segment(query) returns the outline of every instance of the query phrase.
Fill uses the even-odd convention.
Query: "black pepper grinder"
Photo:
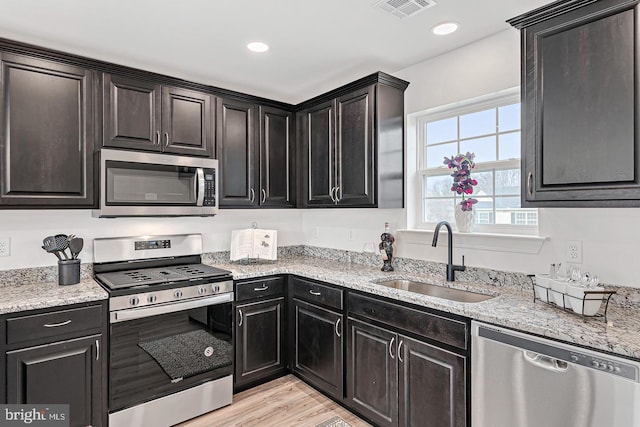
[[[381,242],[379,245],[380,254],[381,254],[383,262],[383,266],[380,271],[389,272],[394,271],[394,268],[392,267],[393,249],[393,244],[395,240],[393,236],[389,231],[389,223],[385,221],[385,232],[381,236]]]

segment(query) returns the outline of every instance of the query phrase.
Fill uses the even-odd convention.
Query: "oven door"
[[[233,293],[150,307],[118,311],[119,317],[111,313],[109,359],[109,412],[111,413],[130,407],[232,374],[233,370],[232,331],[232,305]]]
[[[172,155],[103,149],[100,154],[101,199],[100,210],[94,213],[102,217],[133,216],[195,216],[212,215],[217,213],[216,194],[216,160]]]

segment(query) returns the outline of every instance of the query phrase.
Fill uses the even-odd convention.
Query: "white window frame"
[[[448,168],[443,164],[441,168],[427,168],[424,163],[426,156],[426,123],[450,117],[457,116],[520,102],[520,87],[515,87],[491,94],[427,110],[421,115],[416,117],[417,175],[418,184],[413,195],[416,207],[416,229],[433,229],[437,223],[423,221],[424,215],[423,193],[424,177],[447,174]],[[524,235],[538,235],[538,225],[492,224],[474,224],[473,232]],[[511,159],[477,163],[474,172],[520,168],[522,172],[521,159]]]

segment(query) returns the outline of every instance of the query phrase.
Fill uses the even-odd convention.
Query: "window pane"
[[[499,132],[504,132],[506,131],[520,129],[521,125],[520,107],[520,103],[510,105],[501,107],[498,109],[499,127]]]
[[[463,141],[460,142],[460,152],[464,153],[469,152],[475,153],[475,162],[492,161],[496,160],[496,136],[491,136],[482,138]]]
[[[457,138],[457,117],[454,117],[446,119],[427,123],[426,128],[426,141],[427,145],[436,144],[434,143],[456,140]]]
[[[488,197],[478,198],[478,203],[474,205],[473,209],[478,217],[488,216],[486,215],[493,216],[493,210],[494,202],[492,198]]]
[[[453,182],[453,178],[449,175],[443,176],[424,176],[424,187],[425,191],[424,196],[427,197],[437,197],[439,196],[452,197],[454,193],[450,190]]]
[[[520,212],[520,197],[496,197],[496,224],[514,224],[523,225],[523,222],[516,220],[517,217]]]
[[[460,116],[460,138],[467,138],[476,136],[496,133],[496,108]]]
[[[485,172],[472,172],[471,177],[477,180],[478,184],[473,187],[473,193],[470,197],[478,198],[484,195],[492,196],[494,194],[493,189],[493,171],[489,171]]]
[[[521,183],[520,170],[518,169],[510,169],[508,170],[500,170],[496,171],[496,176],[495,185],[496,195],[520,195],[520,187]]]
[[[443,161],[445,156],[449,157],[453,156],[457,154],[457,143],[450,143],[430,147],[428,146],[426,150],[426,168],[437,167],[444,167]]]
[[[438,222],[444,220],[451,222],[455,221],[454,214],[454,201],[452,197],[448,199],[428,199],[424,200],[424,222]]]
[[[515,133],[503,134],[499,136],[499,160],[515,159],[519,159],[521,150],[521,136],[520,132],[513,132]]]

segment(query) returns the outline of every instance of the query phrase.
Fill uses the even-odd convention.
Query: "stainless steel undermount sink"
[[[478,303],[493,298],[493,296],[457,289],[409,280],[399,279],[379,281],[375,283],[388,287],[440,298],[465,303]]]

